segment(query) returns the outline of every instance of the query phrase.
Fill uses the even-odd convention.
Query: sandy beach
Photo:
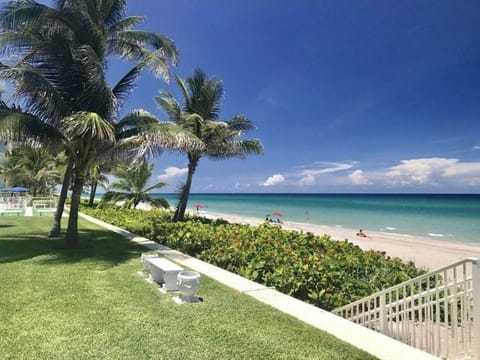
[[[419,267],[423,267],[432,270],[440,268],[467,257],[476,257],[480,258],[480,244],[473,244],[452,242],[417,236],[410,236],[384,232],[378,232],[365,231],[368,237],[364,238],[356,236],[358,229],[351,229],[340,227],[336,227],[284,221],[282,225],[282,229],[310,232],[319,235],[329,234],[333,240],[347,240],[357,245],[365,250],[371,250],[383,251],[389,256],[394,257],[398,257],[406,261],[412,261]],[[257,225],[261,224],[263,220],[207,211],[200,211],[199,215],[212,218],[222,218],[230,222]]]

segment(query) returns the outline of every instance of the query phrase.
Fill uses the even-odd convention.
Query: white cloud
[[[446,168],[443,174],[444,177],[454,177],[458,176],[465,177],[480,177],[480,162],[474,163],[465,163],[457,162],[452,167]]]
[[[249,183],[243,184],[239,182],[236,182],[234,186],[234,187],[236,190],[243,189],[243,188],[247,189],[251,187],[251,183],[250,185]]]
[[[282,93],[282,89],[277,86],[273,85],[270,85],[260,90],[257,96],[257,100],[264,102],[274,107],[283,108],[288,108],[288,107],[285,103],[281,101]]]
[[[352,172],[352,173],[348,175],[348,177],[351,181],[353,185],[364,185],[369,184],[369,182],[367,178],[363,175],[363,171],[359,169]]]
[[[179,168],[175,167],[171,166],[173,167],[167,167],[164,171],[164,173],[158,176],[158,179],[163,181],[186,174],[188,172],[188,168]]]
[[[437,183],[433,180],[445,171],[445,169],[455,164],[459,160],[455,159],[435,158],[425,158],[421,159],[402,160],[401,164],[390,168],[386,174],[387,178],[391,178],[394,184],[405,185],[419,184],[420,185]]]
[[[308,169],[302,170],[299,175],[304,177],[309,175],[313,176],[318,175],[332,173],[340,171],[347,170],[353,167],[353,165],[351,164],[339,163],[317,163],[319,164],[328,166],[320,169]]]
[[[476,144],[478,145],[474,145],[472,148],[472,150],[480,150],[480,144]]]
[[[271,176],[263,183],[263,186],[269,187],[267,186],[273,186],[283,182],[285,179],[285,177],[283,175],[279,174],[275,174]]]
[[[458,159],[436,158],[423,158],[419,159],[402,160],[401,164],[391,167],[385,175],[390,179],[393,185],[431,185],[436,186],[441,185],[447,182],[458,185],[474,185],[480,183],[480,162],[462,162]]]
[[[315,178],[313,175],[309,174],[303,177],[298,181],[298,185],[303,186],[309,186],[314,184],[315,182]]]

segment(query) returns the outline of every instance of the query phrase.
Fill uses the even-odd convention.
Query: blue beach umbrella
[[[28,192],[29,189],[28,188],[20,187],[14,187],[10,188],[6,188],[1,190],[3,192],[16,192],[21,193]]]

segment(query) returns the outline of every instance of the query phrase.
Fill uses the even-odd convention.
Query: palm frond
[[[19,31],[15,30],[6,30],[0,33],[0,52],[3,56],[7,56],[14,55],[21,58],[31,53],[31,49],[38,45],[39,43],[37,36],[33,36],[32,34],[28,34],[23,30]]]
[[[207,76],[205,72],[198,68],[194,70],[194,72],[192,76],[187,78],[186,81],[185,81],[191,97],[200,95],[204,87],[207,80]]]
[[[55,8],[60,9],[64,7],[68,1],[69,0],[53,0],[51,1],[55,4]]]
[[[119,32],[127,30],[140,23],[144,21],[145,21],[145,17],[141,16],[130,16],[122,19],[112,24],[107,30],[109,35],[114,35]]]
[[[103,195],[98,207],[102,207],[103,204],[109,203],[113,203],[113,204],[119,201],[124,201],[129,199],[130,198],[129,194],[121,192],[112,191],[108,191],[103,194]]]
[[[164,80],[169,83],[170,75],[168,64],[162,50],[157,50],[152,52],[145,52],[145,58],[146,66],[151,70],[152,74],[156,77]]]
[[[177,184],[175,190],[177,200],[180,201],[184,196],[187,189],[186,188],[186,183],[184,182],[180,182],[182,183]]]
[[[130,92],[134,89],[135,85],[134,83],[137,79],[140,73],[145,67],[146,63],[145,62],[141,62],[130,70],[129,72],[124,75],[114,87],[112,91],[113,95],[122,103],[125,101]]]
[[[160,122],[149,126],[148,131],[145,131],[141,134],[139,136],[143,137],[146,152],[161,154],[164,150],[175,151],[200,151],[205,148],[203,142],[197,137],[189,132],[183,130],[175,124],[166,122]]]
[[[41,72],[27,64],[23,64],[19,66],[7,68],[0,71],[0,78],[9,81],[15,82],[15,88],[14,97],[22,97],[29,112],[45,121],[55,122],[67,115],[70,112],[62,97],[51,84],[42,74]]]
[[[115,132],[117,135],[117,139],[126,139],[133,136],[137,135],[146,129],[153,124],[158,123],[158,119],[153,115],[147,111],[142,109],[138,109],[129,113],[114,125],[115,127]]]
[[[167,183],[163,182],[159,182],[149,187],[144,190],[145,193],[151,192],[153,190],[159,189],[168,185]]]
[[[146,55],[146,51],[139,44],[131,42],[127,40],[116,38],[111,38],[107,40],[107,50],[108,54],[117,54],[120,58],[125,59],[131,61],[143,61]]]
[[[45,13],[51,11],[48,7],[32,0],[17,0],[13,1],[9,1],[4,5],[0,11],[0,26],[4,31],[8,30],[24,28],[30,24],[35,22],[43,16],[45,16]]]
[[[109,185],[109,189],[121,191],[119,192],[130,192],[131,186],[132,185],[127,182],[126,182],[123,180],[118,180],[114,182],[113,182]]]
[[[219,118],[221,109],[221,103],[223,99],[224,90],[222,81],[218,79],[213,78],[208,80],[205,84],[201,91],[200,96],[201,101],[194,108],[196,112],[201,114],[205,118],[215,120]]]
[[[98,140],[115,141],[114,129],[112,125],[97,114],[92,112],[77,112],[65,119],[64,124],[65,133],[72,139],[75,138],[98,139]]]
[[[117,137],[119,145],[127,149],[138,147],[138,153],[141,157],[147,154],[161,154],[164,150],[183,151],[187,149],[194,150],[198,150],[203,148],[203,144],[197,137],[178,126],[173,123],[165,122],[161,122],[155,117],[146,111],[142,110],[135,110],[127,115],[119,122],[115,126]]]
[[[144,31],[140,30],[124,30],[126,31],[118,32],[117,35],[118,39],[132,43],[138,44],[141,48],[151,49],[154,51],[158,51],[164,58],[170,62],[175,65],[178,59],[178,50],[172,40],[165,36],[157,34],[153,32]]]
[[[168,64],[169,58],[165,55],[165,51],[162,49],[151,51],[136,42],[129,41],[128,39],[115,38],[116,39],[109,39],[107,45],[109,53],[114,53],[119,55],[120,57],[130,61],[136,61],[145,62],[145,66],[151,70],[154,76],[168,81],[170,76]]]
[[[238,114],[233,117],[230,120],[226,121],[228,128],[235,131],[239,131],[242,133],[255,129],[255,126],[252,121],[249,120],[245,115],[241,114]]]
[[[89,111],[98,113],[99,115],[108,120],[116,106],[116,100],[111,89],[108,84],[104,71],[102,63],[98,61],[98,57],[94,50],[89,46],[79,46],[74,53],[76,61],[71,70],[75,76],[79,79],[79,84],[83,87],[83,91],[78,92],[79,96],[76,97],[74,109],[88,109]]]
[[[182,118],[182,110],[181,106],[172,94],[167,91],[161,90],[161,95],[154,98],[160,108],[168,115],[170,120],[176,123],[181,122]]]
[[[217,144],[213,151],[208,152],[208,157],[213,160],[222,160],[226,159],[233,158],[245,159],[246,155],[255,154],[259,155],[263,154],[263,146],[259,139],[249,139],[247,140],[235,140]]]
[[[184,110],[187,111],[190,107],[190,105],[192,101],[191,96],[188,85],[187,84],[184,80],[177,75],[175,77],[176,82],[182,93],[184,101]]]
[[[17,108],[7,106],[4,102],[0,102],[0,138],[6,140],[10,140],[22,143],[33,142],[38,142],[58,150],[55,146],[57,146],[65,140],[64,136],[59,132],[57,128],[41,121],[39,118],[28,113],[23,112]]]
[[[114,24],[119,22],[123,18],[126,8],[126,0],[103,0],[100,4],[101,7],[100,12],[103,18],[102,20],[104,24],[108,27],[112,26]],[[97,3],[99,1],[94,1]]]
[[[159,208],[163,208],[167,209],[170,208],[170,205],[166,199],[162,198],[151,198],[151,196],[147,202],[154,206]]]

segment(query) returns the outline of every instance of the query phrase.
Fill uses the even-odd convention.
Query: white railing
[[[480,359],[480,259],[474,258],[468,258],[423,275],[334,310],[333,313],[439,357],[446,359]]]
[[[31,206],[35,209],[49,209],[56,208],[57,204],[56,203],[56,198],[52,197],[34,197],[36,198],[31,198]]]
[[[57,205],[57,200],[54,196],[46,197],[36,197],[14,196],[4,196],[0,195],[0,215],[11,214],[30,216],[36,216],[44,214],[51,214],[55,213]]]
[[[26,197],[22,196],[4,196],[0,193],[0,208],[3,209],[22,209],[26,207],[27,205],[28,200]]]

